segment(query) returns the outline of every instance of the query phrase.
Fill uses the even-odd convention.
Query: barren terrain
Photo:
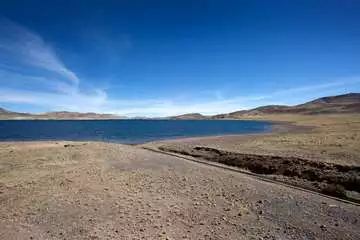
[[[0,143],[0,239],[360,239],[360,207],[284,186],[261,181],[246,175],[169,156],[152,152],[139,147],[106,143],[72,142],[31,142],[27,143]]]
[[[360,149],[360,115],[304,116],[282,115],[280,120],[278,116],[253,116],[252,118],[293,122],[274,126],[275,132],[262,135],[230,136],[181,139],[155,142],[137,146],[90,142],[0,142],[0,239],[360,239],[360,205],[341,201],[311,192],[260,179],[249,175],[147,150],[143,147],[171,151],[181,151],[186,154],[193,153],[206,161],[215,161],[236,166],[256,173],[258,169],[269,170],[280,179],[289,167],[290,160],[297,160],[290,167],[296,174],[311,168],[315,178],[320,172],[324,178],[317,187],[321,186],[341,172],[355,174],[355,182],[358,176]],[[352,183],[346,190],[358,190],[358,184]],[[308,181],[299,174],[294,184],[301,180]],[[256,165],[253,169],[249,163]]]

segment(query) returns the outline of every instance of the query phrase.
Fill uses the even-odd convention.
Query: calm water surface
[[[217,120],[180,120],[176,121],[172,120],[5,120],[0,122],[0,141],[54,140],[95,141],[109,141],[113,142],[137,144],[155,140],[201,136],[259,133],[271,131],[271,123],[262,121]]]

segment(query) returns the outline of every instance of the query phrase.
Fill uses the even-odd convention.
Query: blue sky
[[[318,97],[360,91],[360,0],[290,1],[190,0],[159,1],[155,0],[101,1],[80,1],[1,0],[0,8],[0,106],[16,111],[36,112],[57,111],[105,112],[131,116],[163,116],[194,112],[209,114],[223,113],[270,104],[298,104]]]

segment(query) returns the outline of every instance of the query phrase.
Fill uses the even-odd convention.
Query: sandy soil
[[[261,181],[249,176],[149,151],[137,146],[128,146],[108,143],[68,142],[31,142],[29,143],[0,143],[0,239],[360,239],[360,207],[271,183]]]

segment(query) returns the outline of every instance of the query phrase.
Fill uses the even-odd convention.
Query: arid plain
[[[168,155],[151,151],[143,148],[157,148],[190,150],[196,147],[209,148],[232,153],[252,154],[283,157],[293,157],[331,164],[359,166],[360,142],[360,115],[304,116],[264,116],[260,119],[281,120],[294,123],[277,124],[273,133],[262,135],[209,137],[156,142],[134,146],[94,142],[4,142],[0,144],[0,239],[360,239],[360,207],[355,203],[341,201],[319,194],[315,191],[307,191],[274,182],[269,182],[253,176]]]

